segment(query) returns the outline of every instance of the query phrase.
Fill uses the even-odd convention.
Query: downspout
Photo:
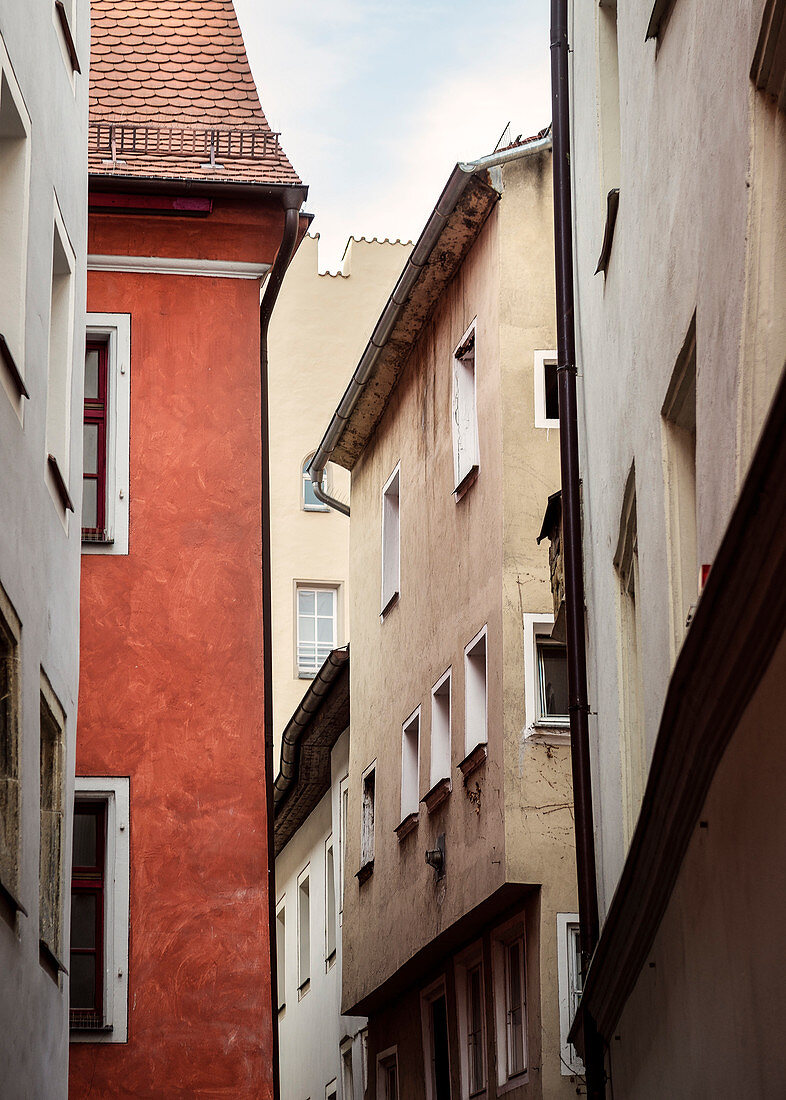
[[[282,238],[260,305],[260,393],[262,442],[261,453],[262,610],[263,624],[264,739],[267,843],[268,864],[267,873],[269,937],[269,971],[270,975],[273,1100],[280,1100],[280,1069],[277,992],[277,965],[275,917],[276,901],[275,877],[274,812],[274,760],[272,688],[271,555],[269,410],[268,405],[268,333],[270,320],[285,274],[295,250],[299,225],[299,211],[305,196],[303,189],[289,188],[281,195],[286,217]]]
[[[457,164],[400,276],[376,325],[370,339],[321,443],[308,468],[315,496],[323,503],[346,516],[350,515],[349,505],[333,497],[322,488],[324,472],[339,439],[384,348],[413,287],[430,260],[431,254],[472,175],[509,162],[537,154],[552,147],[551,127],[547,127],[536,140],[491,154],[476,161]]]
[[[585,977],[599,936],[599,929],[588,723],[589,710],[586,667],[583,560],[579,465],[573,271],[567,16],[568,0],[552,0],[550,37],[554,157],[553,170],[559,414],[561,471],[571,750],[582,972]],[[587,1095],[593,1100],[605,1098],[604,1048],[588,1010],[583,1008],[584,1055]]]

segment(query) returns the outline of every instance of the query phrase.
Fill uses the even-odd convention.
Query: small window
[[[74,510],[68,491],[70,471],[71,391],[72,380],[74,303],[74,273],[76,261],[60,214],[56,209],[53,228],[51,299],[50,306],[46,439],[50,477],[50,490],[62,511]]]
[[[334,1079],[326,1085],[325,1094],[326,1100],[336,1100],[337,1096],[337,1079]]]
[[[419,801],[419,760],[420,738],[420,708],[418,708],[402,726],[402,766],[401,789],[401,818],[403,822],[410,815],[418,813]]]
[[[348,1039],[341,1047],[341,1055],[342,1087],[344,1100],[354,1100],[354,1082],[353,1053],[351,1040]]]
[[[19,645],[21,625],[4,590],[0,586],[0,883],[4,889],[4,895],[10,895],[14,910],[19,908],[20,812],[19,747],[20,730],[19,715],[20,698]]]
[[[307,867],[299,876],[297,886],[298,904],[298,992],[300,998],[309,990],[311,973],[310,960],[310,885],[309,868]]]
[[[361,869],[372,866],[374,861],[375,835],[375,763],[364,772],[362,783],[362,809],[361,832]]]
[[[421,1020],[425,1064],[426,1100],[451,1100],[450,1057],[447,1000],[444,977],[421,993]]]
[[[450,777],[451,755],[451,670],[449,669],[432,689],[431,751],[430,774],[430,787],[434,787],[439,781]]]
[[[349,777],[345,776],[340,785],[340,799],[339,808],[340,812],[339,829],[339,913],[343,913],[344,887],[344,878],[346,861],[349,797]]]
[[[454,492],[459,495],[467,486],[479,469],[479,454],[476,397],[476,330],[474,321],[453,354],[452,425],[454,460]]]
[[[377,1095],[380,1100],[398,1100],[399,1093],[398,1088],[398,1069],[397,1048],[393,1047],[388,1049],[378,1056],[377,1065]]]
[[[557,941],[560,1020],[561,1070],[562,1075],[584,1074],[584,1067],[580,1056],[568,1039],[569,1032],[576,1015],[582,994],[581,959],[578,914],[557,914]]]
[[[538,724],[545,725],[569,726],[569,702],[566,646],[539,635],[536,639],[538,677]]]
[[[480,962],[467,969],[466,981],[467,1043],[468,1078],[470,1097],[480,1093],[485,1087],[484,1004],[483,975],[482,965]]]
[[[305,511],[318,512],[329,512],[330,508],[316,497],[312,480],[308,472],[309,465],[314,456],[313,454],[307,457],[302,466],[302,507]],[[321,487],[324,492],[328,492],[328,473],[327,466],[323,473]]]
[[[535,426],[539,428],[559,429],[558,370],[558,360],[556,351],[535,351],[534,357]]]
[[[278,1002],[278,1011],[281,1012],[286,1006],[286,901],[283,897],[278,904],[276,911],[276,923],[275,927],[276,941],[277,994]]]
[[[39,938],[45,967],[55,977],[61,968],[63,888],[64,863],[63,836],[65,801],[65,715],[50,685],[42,673],[40,700],[40,841],[39,864]]]
[[[82,540],[106,541],[106,484],[108,405],[108,348],[106,343],[88,342],[86,347],[84,393]]]
[[[362,1082],[364,1096],[368,1088],[368,1028],[363,1028],[360,1033],[361,1049],[361,1060]]]
[[[400,468],[398,465],[383,488],[382,495],[382,614],[384,614],[400,593]]]
[[[326,841],[325,846],[325,956],[327,968],[335,961],[336,953],[337,920],[335,870],[333,838],[331,834]]]
[[[508,1077],[512,1078],[524,1072],[527,1068],[526,1057],[525,975],[524,962],[524,938],[520,937],[507,944],[505,950],[505,998],[507,1029],[507,1055]]]
[[[487,646],[486,627],[481,631],[465,650],[465,751],[468,756],[478,746],[487,743]]]
[[[297,586],[297,666],[299,678],[313,678],[336,645],[337,626],[336,620],[337,593],[335,588],[317,588]]]

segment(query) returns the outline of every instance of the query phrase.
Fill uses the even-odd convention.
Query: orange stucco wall
[[[71,1044],[70,1097],[268,1097],[271,1093],[271,1031],[267,920],[261,598],[258,281],[207,277],[92,272],[89,277],[88,311],[131,313],[130,555],[82,557],[81,656],[77,775],[130,776],[130,898],[129,1035],[128,1044]],[[97,216],[91,224],[89,252],[272,261],[280,239],[282,215],[233,205],[203,220]]]

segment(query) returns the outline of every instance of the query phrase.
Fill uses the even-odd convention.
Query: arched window
[[[311,479],[308,472],[309,465],[313,457],[313,453],[305,459],[302,468],[302,506],[305,511],[314,511],[325,512],[329,511],[329,507],[317,499]],[[323,491],[327,491],[328,483],[327,468],[323,473],[322,484]]]

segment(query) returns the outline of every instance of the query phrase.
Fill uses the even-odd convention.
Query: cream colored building
[[[784,364],[786,360],[786,6],[783,0],[674,0],[632,4],[595,2],[571,5],[570,45],[576,306],[591,733],[601,937],[589,970],[585,999],[604,1039],[615,1098],[774,1097],[784,1093],[783,998],[786,817],[784,591]],[[616,224],[609,223],[607,194],[619,190]]]
[[[328,458],[352,472],[350,569],[352,632],[348,809],[343,906],[343,1012],[368,1016],[368,1098],[382,1100],[480,1096],[551,1097],[575,1095],[575,1062],[567,1044],[576,905],[569,753],[564,685],[564,649],[548,645],[551,605],[547,553],[537,544],[543,497],[559,485],[559,441],[553,404],[554,300],[550,139],[541,136],[479,164],[455,168],[384,310],[315,459],[315,470]]]
[[[269,357],[270,458],[274,731],[277,761],[282,731],[329,651],[349,640],[347,585],[349,531],[346,519],[318,502],[308,487],[305,498],[303,471],[321,429],[337,403],[371,327],[410,248],[400,242],[349,239],[339,274],[318,273],[318,237],[306,236],[291,262],[270,326]],[[329,468],[326,484],[340,497],[349,498],[349,477],[343,469]]]

